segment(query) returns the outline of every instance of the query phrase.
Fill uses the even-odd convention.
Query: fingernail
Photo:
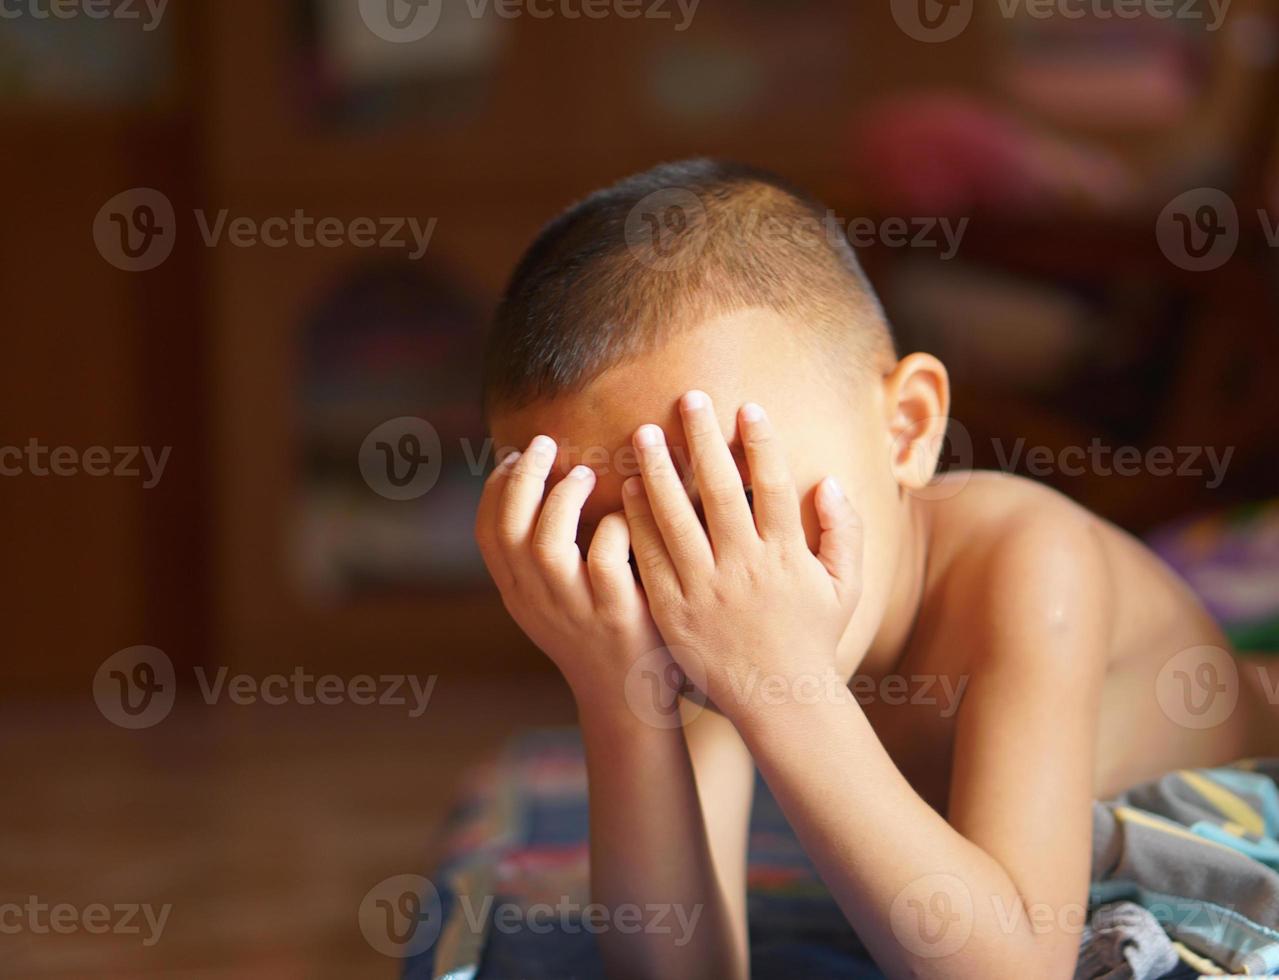
[[[845,499],[845,495],[838,481],[832,476],[828,476],[823,482],[826,493],[833,499],[837,500],[841,500]]]
[[[594,479],[595,475],[593,468],[583,465],[579,465],[574,467],[569,473],[569,477],[576,480],[583,480]]]
[[[749,422],[758,422],[764,419],[765,415],[763,408],[757,404],[752,402],[744,405],[742,409],[742,417]]]
[[[709,402],[709,397],[703,392],[699,390],[692,390],[683,395],[683,407],[687,410],[698,410],[704,408]]]
[[[499,465],[504,468],[512,466],[518,461],[522,454],[519,450],[513,450],[502,459]]]
[[[643,480],[639,477],[632,477],[627,480],[623,486],[624,493],[630,496],[637,496],[643,491]]]
[[[635,440],[638,445],[645,448],[650,448],[662,445],[664,441],[664,435],[660,427],[652,424],[647,424],[640,427],[635,434]]]
[[[531,443],[529,449],[539,460],[544,460],[553,456],[557,448],[554,440],[547,436],[543,435],[538,435]]]

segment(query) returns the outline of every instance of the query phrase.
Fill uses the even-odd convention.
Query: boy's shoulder
[[[1103,602],[1112,593],[1108,538],[1120,532],[1062,494],[1050,488],[1015,475],[983,471],[960,471],[941,477],[923,504],[929,539],[928,583],[925,590],[954,615],[962,615],[974,628],[984,624],[996,628],[1013,620],[1058,617],[1068,599],[1085,604]]]

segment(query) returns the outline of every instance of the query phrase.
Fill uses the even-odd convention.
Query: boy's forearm
[[[1006,870],[980,847],[963,837],[917,795],[884,750],[850,692],[847,698],[825,699],[816,704],[771,706],[738,712],[733,719],[772,790],[851,924],[888,975],[955,978],[1011,975],[1019,967],[1036,976],[1071,975],[1077,936],[1035,933],[1025,915],[1017,915],[1024,901]]]
[[[732,938],[741,931],[733,929],[728,904],[714,870],[709,841],[682,728],[658,729],[637,718],[620,696],[615,701],[578,696],[579,716],[585,745],[589,784],[592,900],[612,910],[638,907],[649,926],[631,935],[608,929],[598,939],[610,977],[690,978],[747,976],[746,949]]]

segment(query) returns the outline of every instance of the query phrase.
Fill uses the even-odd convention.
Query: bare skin
[[[477,537],[509,610],[564,673],[578,700],[591,782],[592,885],[597,901],[685,903],[705,911],[695,943],[678,949],[661,935],[601,936],[605,958],[616,976],[746,976],[745,842],[754,764],[759,767],[833,894],[880,964],[890,975],[985,977],[1022,969],[1037,977],[1072,975],[1088,881],[1092,800],[1164,771],[1271,752],[1276,712],[1254,670],[1245,668],[1238,704],[1210,727],[1193,684],[1232,669],[1224,638],[1183,585],[1138,542],[1051,491],[1015,477],[968,472],[932,479],[950,405],[945,369],[925,354],[871,372],[832,362],[775,313],[757,309],[701,324],[599,377],[580,393],[534,404],[492,420],[497,443],[531,449],[493,474],[477,519]],[[661,730],[640,719],[625,694],[627,672],[662,643],[691,677],[700,672],[716,706],[681,729]],[[901,909],[929,906],[939,878],[959,884],[969,908],[964,942],[951,951],[912,935]],[[1011,908],[1050,910],[1046,927],[999,913]],[[811,680],[832,675],[836,693],[802,698]],[[625,561],[633,548],[644,589]]]

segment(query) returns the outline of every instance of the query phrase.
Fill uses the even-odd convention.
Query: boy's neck
[[[907,651],[919,616],[926,588],[932,532],[930,513],[927,502],[907,493],[902,503],[904,509],[903,536],[899,543],[901,559],[898,563],[883,618],[857,673],[881,678],[896,671]]]

